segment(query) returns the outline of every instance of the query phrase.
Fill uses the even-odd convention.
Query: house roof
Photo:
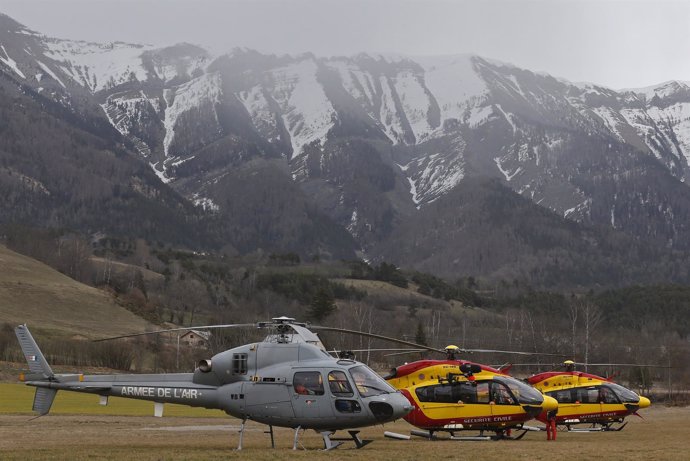
[[[205,340],[209,340],[211,334],[209,331],[195,330],[189,330],[189,331],[182,335],[181,337],[183,337],[188,336],[193,334],[200,337]]]

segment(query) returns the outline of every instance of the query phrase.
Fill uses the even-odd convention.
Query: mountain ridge
[[[398,235],[408,233],[412,221],[424,234],[427,224],[415,217],[476,177],[496,180],[534,205],[588,228],[610,229],[672,252],[690,250],[690,191],[685,184],[690,156],[690,88],[683,82],[666,82],[650,89],[618,91],[591,83],[576,83],[474,55],[414,57],[359,54],[351,57],[277,56],[239,48],[218,56],[190,43],[161,48],[120,43],[101,45],[47,38],[16,24],[0,35],[3,75],[87,122],[112,126],[130,155],[149,165],[160,181],[194,207],[202,222],[215,222],[208,230],[216,247],[227,243],[242,252],[265,249],[331,257],[352,257],[356,251],[368,259],[396,259],[389,249],[405,247]],[[440,235],[437,243],[456,253],[461,246]],[[398,258],[412,267],[428,267],[422,256],[415,260]],[[474,239],[489,231],[477,229]],[[506,246],[504,260],[513,258]],[[271,185],[283,195],[279,200]],[[0,15],[0,22],[13,21]]]

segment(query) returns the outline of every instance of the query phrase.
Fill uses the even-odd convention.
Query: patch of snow
[[[19,76],[23,79],[26,79],[25,75],[21,71],[18,67],[17,63],[10,57],[3,45],[0,45],[6,57],[6,58],[0,57],[0,61],[6,65],[11,69]]]
[[[410,186],[410,192],[413,202],[417,205],[417,209],[421,208],[419,207],[420,200],[417,195],[417,190],[415,182],[412,178],[408,177],[408,182]]]
[[[149,162],[150,166],[158,177],[163,183],[167,183],[171,182],[172,178],[170,178],[167,176],[165,171],[161,171],[156,168],[156,164],[154,163]]]
[[[82,85],[94,93],[132,80],[145,81],[147,77],[147,73],[142,64],[141,56],[144,51],[154,48],[117,42],[106,44],[101,44],[78,41],[50,39],[45,41],[47,48],[46,56],[60,63],[61,69],[72,77],[75,82]]]
[[[622,90],[625,91],[631,91],[645,96],[647,103],[656,96],[658,96],[662,99],[666,97],[674,94],[680,90],[685,89],[690,89],[690,85],[686,82],[676,81],[672,80],[663,83],[647,87]]]
[[[513,130],[513,133],[516,133],[518,130],[515,124],[512,119],[512,114],[509,114],[505,112],[499,104],[494,105],[504,116],[506,120],[511,126]]]
[[[581,203],[575,206],[564,211],[563,218],[567,218],[572,214],[580,211],[587,208],[587,207],[589,203],[589,199],[586,199]]]
[[[256,129],[270,141],[278,140],[280,135],[278,128],[278,122],[277,117],[265,96],[261,85],[256,85],[248,91],[244,91],[236,93],[236,97],[240,100],[249,114]]]
[[[222,95],[221,79],[218,72],[205,74],[177,87],[176,89],[164,92],[164,96],[167,103],[164,122],[165,132],[164,143],[163,141],[165,157],[170,155],[169,149],[174,139],[175,133],[175,126],[178,118],[183,114],[206,103],[216,104],[220,103]]]
[[[406,117],[417,142],[418,143],[426,139],[433,130],[428,121],[428,113],[431,105],[429,97],[421,83],[419,76],[409,71],[402,71],[396,76],[392,78],[392,81]]]
[[[667,125],[672,128],[679,145],[681,151],[676,155],[682,155],[690,164],[690,103],[678,103],[662,109],[654,107],[647,108],[647,112],[652,119],[659,125]],[[672,143],[668,143],[674,147]]]
[[[204,56],[185,56],[174,60],[173,62],[165,62],[161,63],[154,59],[153,66],[154,72],[158,78],[167,83],[179,76],[183,76],[190,77],[194,74],[196,70],[204,69],[207,63],[207,58]]]
[[[619,114],[626,120],[629,125],[633,127],[641,138],[646,144],[650,150],[657,159],[661,159],[662,157],[661,153],[654,143],[650,141],[658,138],[658,134],[653,126],[653,120],[651,120],[647,112],[641,109],[622,109]]]
[[[470,128],[475,128],[486,122],[494,115],[494,111],[492,106],[486,106],[482,107],[472,107],[469,111],[468,117],[466,121],[465,121]]]
[[[523,91],[517,79],[514,75],[509,75],[508,78],[513,84],[514,86],[514,90],[520,94],[522,96],[526,98],[526,94]]]
[[[213,200],[207,197],[201,197],[200,194],[196,193],[193,196],[193,202],[196,207],[200,207],[205,211],[209,211],[216,212],[220,210],[219,206],[213,202]]]
[[[395,144],[402,142],[404,133],[401,120],[395,105],[393,94],[393,90],[390,85],[387,77],[381,75],[380,82],[383,94],[382,93],[381,105],[379,113],[379,119],[384,128],[384,132],[389,139]]]
[[[309,58],[282,68],[271,70],[273,85],[271,94],[282,110],[282,116],[284,124],[290,134],[293,151],[292,158],[300,156],[303,152],[303,147],[317,140],[323,143],[329,131],[334,125],[334,120],[337,115],[316,77],[317,65],[313,59]]]
[[[350,222],[346,228],[350,234],[354,236],[355,234],[355,230],[357,226],[358,222],[358,216],[357,209],[355,208],[352,213],[351,217]]]
[[[421,157],[413,160],[406,165],[398,165],[406,174],[410,187],[410,192],[413,201],[418,208],[424,204],[431,203],[452,189],[464,178],[465,170],[464,151],[466,144],[464,140],[458,136],[453,141],[448,151]]]
[[[522,171],[522,167],[518,167],[513,173],[511,173],[507,170],[503,169],[500,158],[499,157],[495,158],[493,158],[500,172],[504,175],[505,179],[509,182],[510,181],[518,174]]]
[[[608,107],[600,106],[602,107],[593,108],[591,109],[596,115],[600,117],[609,131],[617,138],[623,142],[623,138],[618,128],[619,123],[620,125],[620,114],[614,110]]]
[[[365,107],[369,109],[374,106],[374,96],[375,92],[370,74],[361,70],[359,67],[348,62],[340,60],[332,60],[327,63],[328,67],[332,69],[338,73],[344,88],[352,97]]]
[[[45,64],[39,60],[35,60],[43,70],[47,73],[55,80],[64,88],[66,88],[65,84],[61,81],[59,77]]]
[[[193,155],[188,157],[183,158],[179,158],[179,157],[173,160],[169,163],[173,166],[177,166],[193,159],[197,156]]]
[[[424,81],[426,86],[437,101],[441,111],[441,121],[452,119],[462,120],[467,107],[483,100],[488,93],[488,89],[483,79],[478,75],[471,55],[457,55],[453,56],[419,57],[414,60],[425,69]]]

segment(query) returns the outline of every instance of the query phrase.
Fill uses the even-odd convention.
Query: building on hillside
[[[198,348],[207,346],[211,335],[211,333],[207,331],[194,330],[190,330],[181,335],[180,338],[179,343],[190,348]]]

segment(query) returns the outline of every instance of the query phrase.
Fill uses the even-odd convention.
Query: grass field
[[[39,340],[40,332],[50,336],[83,336],[91,338],[145,331],[149,324],[144,320],[116,304],[110,295],[100,290],[80,283],[37,261],[12,251],[0,244],[0,319],[12,325],[28,323]]]
[[[596,459],[617,460],[687,460],[690,455],[690,408],[653,406],[644,411],[644,419],[633,417],[624,431],[605,433],[559,433],[556,442],[547,442],[544,433],[529,433],[520,441],[483,442],[410,440],[401,441],[384,438],[384,430],[407,434],[412,427],[403,421],[362,429],[362,435],[375,441],[361,450],[352,450],[351,442],[332,452],[314,451],[322,447],[321,437],[312,430],[301,435],[301,444],[309,450],[291,451],[294,432],[290,429],[276,429],[276,450],[270,449],[270,437],[263,432],[267,427],[252,423],[248,425],[242,452],[232,451],[238,441],[239,420],[229,417],[219,417],[221,412],[166,405],[164,418],[152,418],[152,403],[113,398],[107,407],[97,406],[97,397],[64,392],[59,393],[51,415],[32,420],[30,411],[34,389],[14,384],[0,384],[0,460],[174,460],[248,459],[257,460],[307,459],[311,460],[424,461],[431,459],[512,460]]]

